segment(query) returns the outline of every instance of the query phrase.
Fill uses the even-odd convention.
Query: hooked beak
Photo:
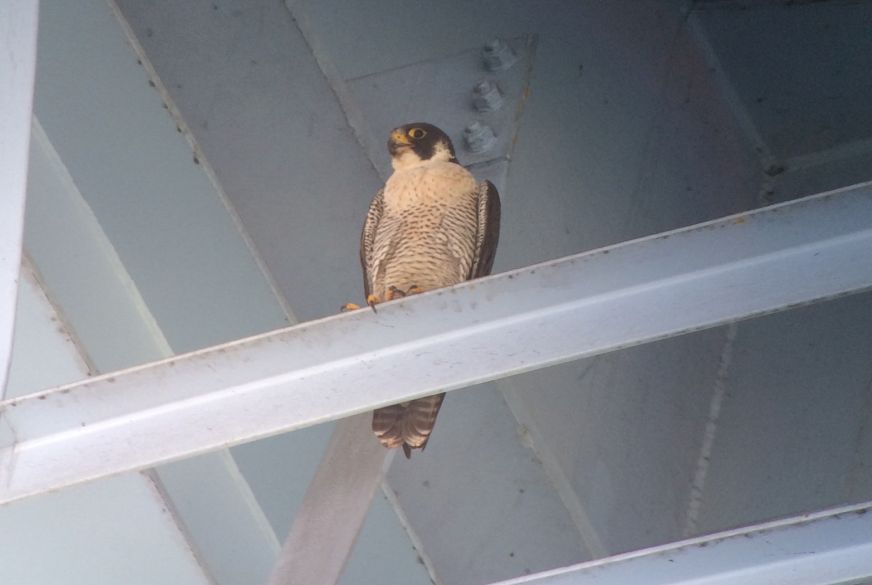
[[[395,156],[402,149],[411,147],[411,142],[405,133],[402,129],[396,129],[391,132],[388,142],[388,150],[391,156]]]
[[[401,129],[397,128],[392,131],[390,135],[390,143],[398,145],[410,145],[411,143],[405,132]]]

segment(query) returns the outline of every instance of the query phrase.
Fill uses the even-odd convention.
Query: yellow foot
[[[340,312],[346,312],[361,309],[361,306],[355,303],[346,303],[340,307]],[[379,300],[377,296],[370,294],[367,298],[366,303],[371,307],[374,312],[376,312],[375,305]]]

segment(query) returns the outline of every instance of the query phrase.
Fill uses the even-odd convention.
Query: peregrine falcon
[[[394,172],[371,202],[362,233],[360,253],[367,303],[374,308],[376,303],[454,284],[490,274],[499,237],[500,201],[496,188],[488,180],[478,184],[472,174],[458,163],[451,140],[442,130],[428,123],[411,123],[392,130],[387,143]],[[425,449],[444,397],[443,393],[374,410],[372,428],[379,441],[387,448],[402,447],[408,459],[412,449]]]

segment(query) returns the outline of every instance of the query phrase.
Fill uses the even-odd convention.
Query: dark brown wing
[[[375,238],[375,234],[383,212],[383,195],[384,189],[380,189],[373,198],[370,204],[361,234],[360,253],[360,260],[362,268],[364,287],[364,294],[366,299],[371,294],[372,286],[370,274],[373,264],[373,247]]]
[[[476,238],[473,261],[469,275],[470,279],[489,275],[492,269],[499,238],[501,208],[501,204],[498,192],[494,185],[489,181],[485,181],[478,186],[478,206]]]

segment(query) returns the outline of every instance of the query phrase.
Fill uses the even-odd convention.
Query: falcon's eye
[[[426,136],[427,132],[420,128],[413,128],[408,131],[409,136],[414,139],[420,139]]]

